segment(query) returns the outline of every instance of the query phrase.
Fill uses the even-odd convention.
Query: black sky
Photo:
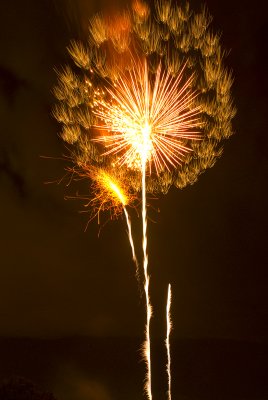
[[[70,39],[81,35],[91,13],[98,8],[105,7],[105,1],[98,2],[98,6],[89,1],[26,1],[0,2],[0,188],[1,198],[0,336],[52,337],[76,335],[111,336],[142,336],[144,319],[143,300],[139,299],[124,220],[107,223],[100,232],[96,221],[92,222],[84,234],[87,217],[78,213],[84,207],[77,201],[65,201],[63,196],[74,194],[79,187],[43,183],[59,179],[64,175],[65,162],[57,159],[65,153],[64,144],[58,136],[59,127],[51,115],[54,99],[51,91],[56,81],[55,69],[67,61],[66,47]],[[231,51],[225,63],[234,71],[233,93],[238,112],[234,122],[235,135],[226,143],[223,156],[212,169],[203,174],[195,185],[182,190],[171,190],[169,194],[152,202],[149,227],[149,253],[151,280],[151,294],[156,316],[152,325],[153,335],[160,336],[164,333],[164,310],[167,285],[170,281],[174,289],[173,304],[174,336],[182,338],[227,338],[239,340],[266,341],[268,336],[267,267],[267,202],[268,198],[267,83],[266,7],[264,3],[254,4],[248,1],[216,1],[206,1],[209,10],[214,17],[213,28],[222,32],[222,45]],[[137,239],[140,220],[134,222]],[[40,158],[51,155],[52,159]]]

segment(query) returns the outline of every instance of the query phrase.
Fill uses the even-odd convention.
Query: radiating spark
[[[166,318],[167,330],[166,339],[167,359],[167,364],[168,384],[168,400],[171,400],[171,363],[170,344],[170,333],[172,328],[171,315],[170,316],[171,300],[172,296],[171,295],[171,285],[169,284],[168,288],[168,292],[166,310]]]
[[[159,65],[152,84],[149,74],[147,62],[139,60],[130,71],[122,73],[114,85],[106,87],[106,97],[100,96],[96,97],[93,113],[98,117],[99,121],[95,128],[103,130],[108,133],[97,137],[93,140],[102,144],[107,148],[103,155],[116,155],[118,165],[125,165],[131,168],[141,169],[142,160],[145,156],[146,164],[151,168],[153,164],[157,174],[165,169],[170,170],[170,167],[176,167],[190,149],[184,143],[186,139],[197,139],[198,129],[200,125],[199,115],[200,109],[192,104],[197,94],[191,91],[190,87],[193,80],[193,76],[183,83],[183,68],[175,79],[165,70]]]

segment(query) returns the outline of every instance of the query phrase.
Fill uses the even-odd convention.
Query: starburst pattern
[[[106,88],[106,97],[97,98],[93,112],[103,124],[95,125],[98,131],[104,130],[108,133],[100,136],[93,140],[103,144],[107,150],[103,155],[118,155],[117,162],[119,166],[126,165],[131,168],[141,169],[142,159],[151,165],[153,164],[157,173],[165,169],[169,170],[171,166],[175,168],[183,159],[185,155],[190,149],[184,145],[182,139],[197,139],[198,128],[201,124],[198,115],[200,108],[192,105],[197,94],[190,90],[193,79],[192,75],[185,83],[182,83],[183,68],[175,79],[159,65],[151,84],[147,63],[140,60],[134,63],[134,68],[119,77],[115,84]]]

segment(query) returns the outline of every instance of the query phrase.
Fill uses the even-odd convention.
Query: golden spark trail
[[[170,334],[172,327],[171,317],[170,313],[171,303],[171,286],[169,283],[168,289],[168,293],[166,309],[166,314],[167,332],[166,341],[167,357],[168,361],[167,362],[168,385],[168,400],[171,400],[171,363],[170,344]]]
[[[124,212],[128,229],[128,235],[131,248],[132,252],[132,257],[136,267],[136,276],[138,280],[139,274],[138,267],[138,263],[135,251],[135,249],[132,235],[131,224],[130,220],[129,215],[126,209],[126,205],[128,204],[129,199],[127,195],[115,180],[110,176],[106,173],[102,173],[102,179],[105,187],[111,192],[113,196],[117,198],[121,203],[123,207]]]
[[[138,262],[136,256],[133,239],[132,235],[131,224],[128,212],[127,213],[126,206],[129,202],[129,198],[127,195],[124,191],[122,187],[120,187],[119,182],[118,182],[108,174],[104,172],[103,171],[100,175],[99,173],[100,180],[103,186],[107,191],[108,188],[108,194],[109,192],[110,196],[118,200],[122,205],[126,219],[126,221],[128,229],[128,235],[131,248],[132,252],[132,257],[136,267],[136,276],[138,280]]]

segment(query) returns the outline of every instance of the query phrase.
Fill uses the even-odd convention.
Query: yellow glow
[[[118,182],[117,182],[109,175],[105,172],[101,171],[98,176],[97,178],[99,182],[111,195],[111,197],[117,199],[124,206],[128,204],[128,198],[121,187],[120,187]]]
[[[88,179],[89,177],[91,181],[91,194],[84,196],[78,196],[76,197],[89,201],[85,204],[85,208],[89,206],[93,210],[91,220],[97,216],[99,221],[100,211],[110,211],[111,218],[116,218],[121,214],[126,206],[132,204],[136,197],[129,190],[129,186],[126,180],[122,177],[113,173],[109,170],[84,164],[81,164],[79,170],[74,171],[79,177]]]
[[[122,206],[126,206],[129,202],[129,198],[125,190],[120,185],[119,181],[116,180],[113,176],[101,169],[100,168],[97,172],[95,171],[93,172],[92,177],[93,179],[100,188],[102,191],[104,197],[115,203],[115,205],[119,205],[122,204]]]

